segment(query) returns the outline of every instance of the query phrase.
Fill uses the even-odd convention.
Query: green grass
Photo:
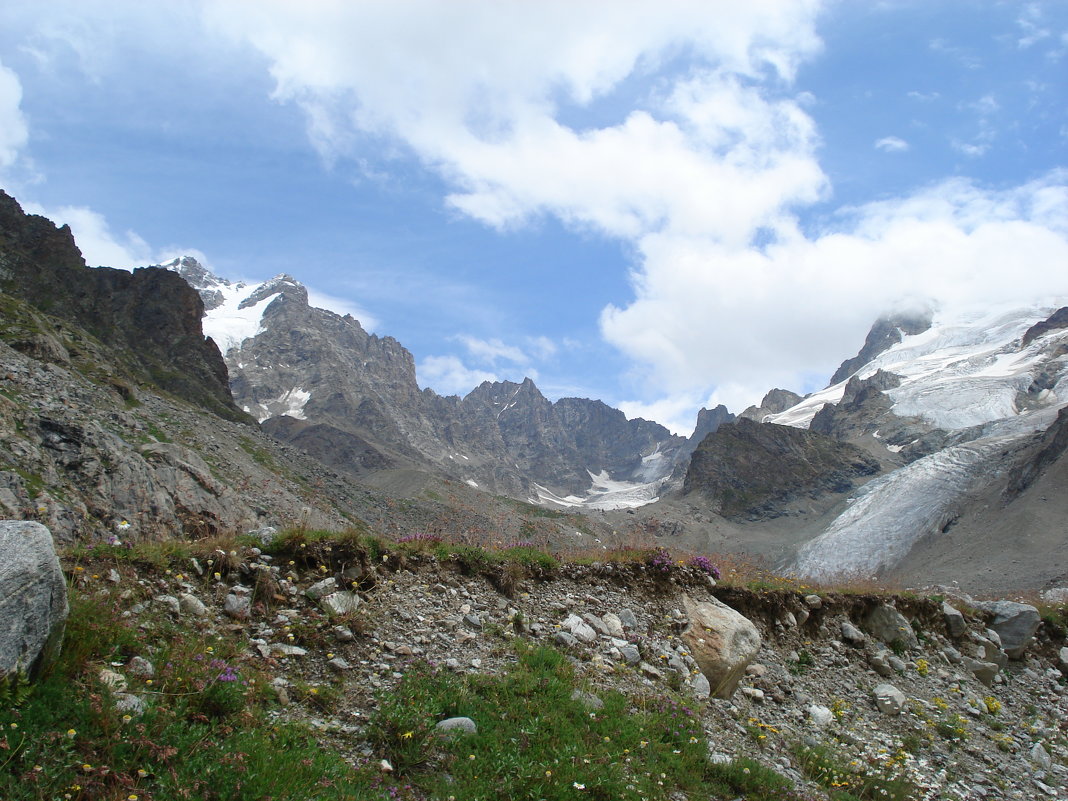
[[[808,746],[797,744],[792,750],[806,776],[827,790],[832,801],[911,801],[919,797],[919,789],[902,774],[902,766],[911,757],[904,750],[892,755],[888,754],[882,761],[874,764],[861,763],[857,761],[845,764],[831,748],[826,746]]]

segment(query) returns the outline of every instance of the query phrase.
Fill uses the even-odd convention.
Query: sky
[[[90,265],[132,268],[191,253],[225,279],[263,280],[285,271],[308,286],[316,303],[354,316],[372,332],[397,338],[415,357],[420,385],[444,394],[465,394],[484,380],[534,380],[547,397],[590,396],[688,435],[701,406],[742,410],[774,386],[804,393],[822,388],[839,363],[857,352],[871,323],[881,314],[923,307],[945,313],[974,304],[1068,304],[1068,2],[733,0],[359,0],[106,0],[7,0],[0,8],[0,186],[29,210],[70,225]]]

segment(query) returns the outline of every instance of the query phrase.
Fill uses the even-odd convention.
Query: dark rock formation
[[[1039,337],[1053,330],[1068,328],[1068,307],[1062,307],[1052,314],[1049,318],[1034,325],[1025,332],[1022,342],[1024,348]]]
[[[684,482],[684,495],[698,494],[707,500],[714,511],[727,518],[755,520],[781,516],[790,501],[805,497],[814,498],[827,493],[842,493],[852,489],[857,478],[873,475],[879,468],[879,464],[860,449],[814,432],[771,424],[761,424],[741,418],[705,438],[693,455]]]
[[[26,215],[14,199],[0,191],[0,291],[28,302],[48,315],[72,322],[111,348],[119,348],[126,356],[125,362],[138,381],[146,381],[229,419],[247,419],[231,402],[226,366],[214,342],[204,337],[201,325],[203,306],[199,295],[171,271],[150,268],[128,272],[107,268],[88,269],[67,226],[59,228],[42,216]]]
[[[792,407],[802,400],[801,396],[789,390],[775,388],[766,393],[759,406],[750,406],[738,416],[758,422],[762,422],[765,416],[782,412]]]
[[[831,385],[838,383],[849,377],[877,356],[903,340],[903,335],[915,335],[927,330],[931,325],[931,313],[922,313],[900,314],[882,318],[875,323],[870,330],[861,349],[856,356],[843,362],[830,380]]]

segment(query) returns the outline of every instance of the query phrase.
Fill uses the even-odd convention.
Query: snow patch
[[[469,486],[477,489],[479,487],[478,483],[471,479],[466,479],[465,482]]]

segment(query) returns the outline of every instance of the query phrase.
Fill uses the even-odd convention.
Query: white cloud
[[[102,214],[83,206],[65,206],[54,209],[46,209],[34,203],[24,203],[26,211],[47,217],[58,225],[66,224],[70,226],[76,242],[89,266],[105,266],[131,270],[136,267],[159,262],[148,243],[133,231],[115,234]]]
[[[26,146],[29,136],[28,126],[21,109],[22,89],[20,81],[16,73],[0,63],[0,170],[12,167],[16,162],[22,149]],[[4,173],[0,173],[1,180]]]
[[[733,412],[757,401],[771,385],[803,390],[813,373],[826,375],[860,346],[869,324],[892,304],[936,300],[943,308],[981,303],[1027,302],[1068,298],[1068,172],[1059,171],[1021,187],[1004,191],[986,191],[964,180],[951,180],[909,197],[869,204],[844,211],[834,229],[808,239],[798,233],[760,251],[748,247],[730,248],[710,239],[655,235],[642,240],[643,269],[635,301],[624,308],[608,307],[601,318],[604,336],[647,369],[650,384],[659,383],[664,399],[718,388],[711,402],[727,402]]]
[[[371,332],[375,331],[379,324],[378,320],[363,308],[350,300],[332,295],[307,287],[310,305],[316,308],[322,308],[343,316],[350,315],[358,321],[364,329]]]
[[[908,151],[909,147],[908,142],[898,137],[892,136],[888,136],[879,139],[874,142],[874,147],[885,152],[891,153]]]
[[[445,356],[428,356],[417,365],[419,384],[423,387],[432,386],[439,394],[450,395],[464,395],[485,381],[496,381],[500,380],[495,373],[483,370],[469,368],[456,356],[449,355]]]
[[[507,345],[497,338],[486,340],[466,335],[461,335],[456,338],[462,343],[470,355],[480,362],[493,365],[502,360],[517,363],[526,363],[530,359],[523,351],[514,346]]]

